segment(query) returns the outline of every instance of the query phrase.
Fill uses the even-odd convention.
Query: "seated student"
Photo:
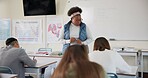
[[[101,65],[98,64],[93,62],[90,62],[88,58],[88,53],[85,45],[72,45],[68,47],[65,52],[60,62],[52,75],[52,77],[50,78],[106,78],[107,76],[104,71],[104,70]]]
[[[26,53],[24,49],[20,48],[19,49],[19,44],[17,39],[13,38],[8,38],[6,41],[6,47],[1,49],[0,52],[0,66],[7,66],[12,69],[13,73],[18,75],[18,78],[25,78],[25,72],[24,65],[31,66],[35,66],[36,62],[36,60],[31,60]]]
[[[96,62],[97,63],[103,66],[106,72],[111,73],[117,73],[115,72],[126,73],[131,72],[131,68],[124,60],[121,56],[121,55],[116,52],[111,50],[109,43],[106,38],[102,37],[100,37],[96,39],[94,43],[94,45],[93,52],[91,52],[89,53],[89,57],[90,61]]]

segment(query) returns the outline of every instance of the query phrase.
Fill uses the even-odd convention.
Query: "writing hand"
[[[35,59],[32,60],[36,63],[37,63],[37,60]]]
[[[36,64],[37,60],[35,58],[35,56],[33,56],[33,60]]]

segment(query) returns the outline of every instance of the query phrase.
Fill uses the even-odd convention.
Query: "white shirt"
[[[70,37],[73,37],[77,39],[78,37],[79,39],[80,26],[75,26],[75,25],[71,23],[70,28]],[[90,32],[88,27],[86,27],[87,40],[86,40],[81,43],[86,45],[92,42],[93,38],[92,40],[92,36]],[[64,44],[66,43],[70,43],[70,38],[69,40],[65,40],[64,37],[64,29],[62,29],[59,37],[59,41]],[[63,28],[64,28],[64,27],[63,26]]]
[[[131,72],[131,68],[124,60],[121,56],[121,55],[116,52],[110,50],[107,50],[103,51],[96,51],[89,53],[89,57],[90,61],[96,62],[97,63],[101,65],[102,65],[106,72],[111,73],[118,73],[116,72],[121,73],[130,73]]]

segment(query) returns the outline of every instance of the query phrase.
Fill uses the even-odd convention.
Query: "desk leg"
[[[137,65],[138,67],[135,77],[136,78],[138,78],[138,73],[140,66],[139,68],[139,53],[137,52],[135,56],[135,65]]]
[[[140,78],[142,78],[142,72],[141,67],[142,61],[141,52],[139,50],[137,53],[137,62],[138,68],[138,72],[140,72]],[[139,73],[136,74],[138,74],[137,77],[138,78],[139,78]]]
[[[140,51],[141,55],[141,78],[143,78],[143,66],[144,68],[143,63],[144,63],[143,60],[143,53],[141,52]]]
[[[37,78],[41,78],[41,69],[39,67],[37,70]]]
[[[140,75],[141,73],[140,78],[143,78],[143,55],[140,49],[138,52],[138,68],[140,68]]]

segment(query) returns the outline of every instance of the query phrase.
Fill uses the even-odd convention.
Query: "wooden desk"
[[[26,69],[26,74],[32,73],[36,73],[37,74],[37,78],[41,78],[41,69],[45,67],[49,67],[47,66],[52,65],[56,63],[57,63],[57,61],[51,58],[45,57],[35,57],[35,58],[37,61],[37,63],[35,67],[28,67],[24,68]],[[32,58],[34,57],[29,57]]]
[[[10,74],[0,73],[0,78],[17,78],[17,74]]]

